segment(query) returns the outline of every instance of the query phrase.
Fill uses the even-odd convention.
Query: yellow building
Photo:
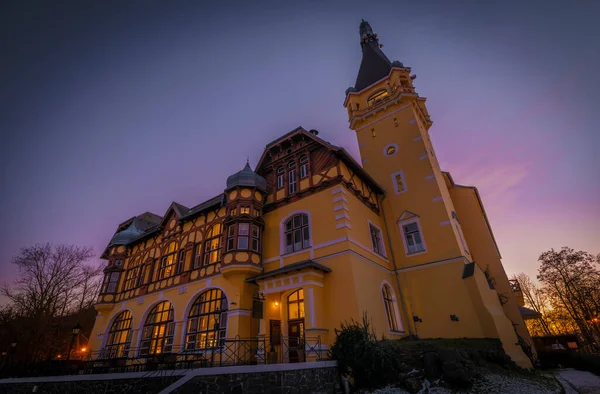
[[[449,174],[440,170],[428,132],[432,124],[423,98],[414,91],[410,69],[385,57],[367,21],[359,25],[363,56],[355,86],[347,90],[344,105],[359,143],[362,166],[343,149],[321,139],[316,130],[307,131],[300,127],[267,144],[254,172],[249,166],[228,178],[223,193],[190,209],[174,202],[162,217],[147,212],[121,223],[102,257],[109,260],[97,305],[98,315],[89,347],[100,352],[101,358],[141,358],[157,354],[204,354],[222,351],[224,344],[237,338],[264,344],[253,347],[254,357],[275,352],[278,361],[301,361],[315,350],[326,350],[341,322],[360,319],[366,311],[377,334],[395,339],[413,335],[423,338],[500,338],[508,355],[522,367],[532,366],[518,344],[517,334],[530,341],[500,259],[500,254],[476,188],[457,185]]]

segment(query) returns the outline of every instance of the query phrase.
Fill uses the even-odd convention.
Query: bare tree
[[[55,329],[50,329],[65,320],[60,318],[70,314],[77,313],[93,304],[93,299],[97,296],[101,269],[87,264],[93,256],[92,249],[70,245],[53,245],[48,243],[20,249],[20,254],[11,261],[19,269],[19,276],[12,285],[4,284],[2,292],[11,302],[27,330],[19,333],[23,343],[29,346],[28,353],[31,361],[44,357],[44,352],[48,353],[47,344],[54,342]]]
[[[527,325],[533,327],[535,332],[532,335],[552,335],[553,333],[551,328],[547,320],[550,307],[550,301],[541,287],[534,283],[530,276],[525,273],[513,274],[512,280],[513,279],[517,280],[524,297],[525,305],[526,306],[538,312],[543,316],[541,318],[532,321]]]
[[[599,324],[594,324],[594,319],[598,319],[600,312],[600,271],[596,265],[598,258],[588,253],[581,251],[575,251],[570,248],[564,247],[559,251],[551,250],[542,254],[539,259],[541,264],[538,270],[538,279],[543,285],[551,301],[554,310],[564,309],[576,325],[587,343],[594,343],[600,336]]]

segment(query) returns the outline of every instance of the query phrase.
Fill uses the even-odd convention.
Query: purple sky
[[[173,200],[191,207],[224,190],[226,177],[244,166],[247,155],[255,166],[266,143],[300,125],[320,130],[320,136],[359,155],[354,133],[348,129],[347,114],[342,106],[345,88],[354,84],[360,61],[358,26],[362,17],[370,22],[390,60],[400,60],[417,74],[416,89],[426,98],[434,124],[430,131],[442,168],[451,171],[456,183],[478,185],[509,273],[524,271],[534,275],[538,255],[546,250],[567,245],[594,253],[600,252],[600,111],[600,65],[598,7],[591,2],[497,2],[496,6],[477,1],[401,2],[330,1],[216,2],[212,9],[198,1],[16,1],[2,3],[0,11],[0,169],[0,216],[4,222],[0,240],[0,279],[11,280],[16,274],[9,261],[24,246],[46,241],[92,246],[99,257],[119,222],[147,210],[162,215]]]

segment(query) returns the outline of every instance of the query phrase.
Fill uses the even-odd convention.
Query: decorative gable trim
[[[409,211],[405,210],[400,216],[398,220],[397,219],[398,224],[400,222],[414,218],[418,218],[420,216],[416,214]]]

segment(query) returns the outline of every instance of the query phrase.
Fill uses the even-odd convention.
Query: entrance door
[[[288,333],[289,361],[290,363],[301,362],[305,362],[304,355],[304,319],[300,319],[302,320],[289,321],[288,326]]]

